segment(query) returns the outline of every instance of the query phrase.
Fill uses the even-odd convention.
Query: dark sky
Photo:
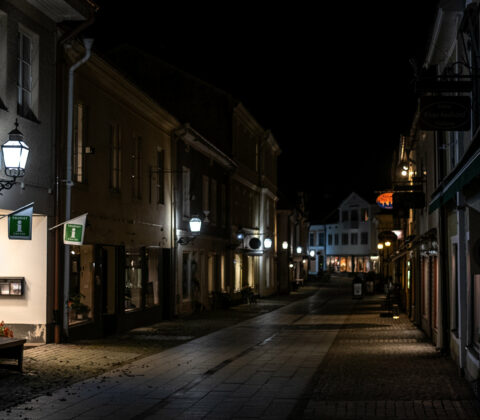
[[[400,135],[408,132],[416,104],[413,89],[413,71],[408,59],[413,58],[421,67],[435,15],[436,0],[419,0],[352,2],[272,2],[208,4],[189,3],[178,1],[169,6],[165,3],[142,0],[127,3],[110,0],[97,1],[100,7],[94,31],[96,47],[107,48],[119,43],[129,42],[148,50],[163,59],[230,93],[242,102],[265,129],[271,129],[282,150],[279,160],[279,179],[281,192],[291,196],[297,191],[304,191],[309,195],[313,214],[326,214],[353,190],[369,199],[375,198],[375,192],[390,187],[389,171],[392,154]]]

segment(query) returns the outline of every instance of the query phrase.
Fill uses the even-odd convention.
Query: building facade
[[[338,272],[362,272],[375,271],[375,259],[371,258],[377,256],[377,232],[374,217],[375,205],[372,205],[355,193],[351,193],[340,205],[338,209],[339,218],[339,222],[325,225],[325,231],[326,243],[325,250],[326,261],[324,269],[332,270]]]
[[[55,144],[57,124],[56,112],[57,90],[57,50],[70,33],[66,26],[59,26],[67,21],[73,26],[86,24],[94,14],[94,9],[84,2],[70,2],[57,0],[48,2],[13,1],[1,0],[0,5],[0,133],[3,143],[18,121],[18,130],[22,132],[30,151],[24,176],[9,190],[3,191],[0,200],[1,215],[5,215],[33,202],[32,234],[30,240],[9,240],[7,232],[7,217],[0,219],[0,246],[2,250],[0,258],[0,317],[13,329],[15,336],[25,337],[31,342],[44,342],[52,339],[55,320],[53,308],[54,297],[54,236],[49,230],[55,223],[55,192],[57,183],[56,176]],[[21,279],[22,287],[14,290],[9,286],[11,278]]]

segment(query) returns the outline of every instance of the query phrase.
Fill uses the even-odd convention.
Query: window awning
[[[456,193],[469,183],[476,177],[480,175],[480,150],[477,150],[469,160],[463,165],[458,165],[459,169],[450,174],[449,179],[442,187],[435,192],[429,205],[429,213],[431,213],[445,204],[450,200],[455,198]]]

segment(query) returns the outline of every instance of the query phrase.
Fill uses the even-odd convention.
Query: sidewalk
[[[415,327],[405,314],[401,312],[398,320],[388,317],[379,316],[384,300],[383,295],[365,296],[357,302],[352,313],[348,316],[343,327],[339,332],[328,353],[313,375],[312,379],[294,413],[301,414],[301,418],[309,419],[328,418],[336,419],[347,418],[375,419],[380,418],[422,419],[427,418],[462,419],[480,419],[480,404],[467,381],[459,375],[455,364],[451,359],[439,353],[422,331]]]
[[[24,353],[24,374],[0,369],[0,388],[9,392],[1,392],[0,411],[32,399],[40,395],[48,395],[57,389],[97,376],[116,368],[120,368],[133,361],[141,359],[243,321],[274,310],[315,293],[322,285],[318,282],[311,282],[289,295],[264,298],[252,305],[244,304],[232,307],[227,310],[210,311],[170,321],[166,321],[132,330],[127,333],[101,339],[80,341],[64,344],[49,344],[27,348]],[[129,375],[126,368],[125,374]]]

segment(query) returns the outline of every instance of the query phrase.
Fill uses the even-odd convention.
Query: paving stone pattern
[[[280,308],[159,352],[140,356],[121,348],[117,358],[134,358],[129,364],[122,363],[110,371],[38,397],[0,412],[0,419],[23,418],[51,420],[62,419],[132,419],[136,420],[157,419],[369,419],[454,418],[479,419],[479,406],[467,382],[458,375],[453,362],[437,353],[434,348],[403,314],[398,321],[380,316],[381,296],[366,297],[361,300],[351,299],[350,279],[333,278],[331,282],[318,288],[318,293]],[[113,357],[108,363],[118,363]],[[139,333],[144,334],[149,330],[142,329]]]
[[[459,376],[457,369],[452,361],[435,350],[425,335],[412,324],[403,313],[399,320],[378,316],[383,302],[378,296],[364,299],[358,302],[353,313],[349,316],[325,358],[317,369],[304,394],[304,400],[296,408],[295,414],[309,419],[324,418],[353,418],[366,419],[393,418],[409,419],[413,418],[476,419],[480,418],[479,405],[468,382]]]

